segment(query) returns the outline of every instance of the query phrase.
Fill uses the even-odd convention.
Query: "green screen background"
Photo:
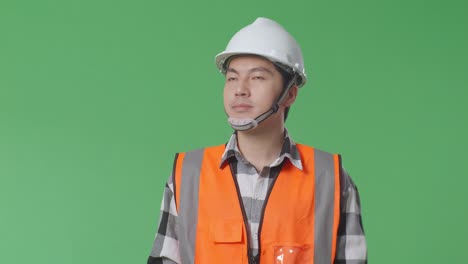
[[[468,1],[376,1],[157,1],[141,0],[23,1],[1,0],[0,5],[0,263],[145,263],[155,234],[164,184],[171,171],[174,153],[226,142],[232,130],[227,124],[222,104],[223,79],[214,65],[214,55],[222,51],[232,35],[259,16],[273,18],[285,26],[302,45],[309,79],[291,110],[287,126],[295,141],[342,154],[344,165],[360,189],[370,263],[465,263],[466,259],[468,207],[465,192],[468,183],[466,170],[468,75]]]

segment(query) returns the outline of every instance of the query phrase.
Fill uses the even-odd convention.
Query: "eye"
[[[237,78],[235,77],[228,77],[225,79],[229,82],[237,80]]]
[[[251,78],[254,80],[264,80],[266,79],[262,76],[255,76]]]

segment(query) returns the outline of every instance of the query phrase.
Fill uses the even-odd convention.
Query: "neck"
[[[249,162],[255,166],[258,172],[261,172],[264,166],[267,166],[273,162],[278,156],[282,148],[284,135],[284,125],[282,123],[275,127],[264,127],[260,126],[252,130],[244,131],[238,131],[237,134],[238,147],[242,154]]]

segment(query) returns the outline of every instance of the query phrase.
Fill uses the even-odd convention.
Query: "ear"
[[[283,104],[286,107],[290,107],[294,102],[297,96],[298,90],[298,86],[296,85],[294,85],[289,89],[288,94],[287,94]]]

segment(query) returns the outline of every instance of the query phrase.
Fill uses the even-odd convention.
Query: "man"
[[[341,166],[341,157],[300,144],[294,143],[284,126],[289,109],[296,99],[298,88],[304,85],[306,78],[301,49],[292,36],[277,22],[264,18],[258,18],[255,22],[242,29],[233,36],[225,51],[216,56],[216,66],[225,74],[224,107],[230,124],[235,130],[228,143],[176,155],[173,172],[166,185],[159,226],[148,263],[285,263],[354,263],[367,263],[367,248],[361,221],[359,195],[351,179]]]

